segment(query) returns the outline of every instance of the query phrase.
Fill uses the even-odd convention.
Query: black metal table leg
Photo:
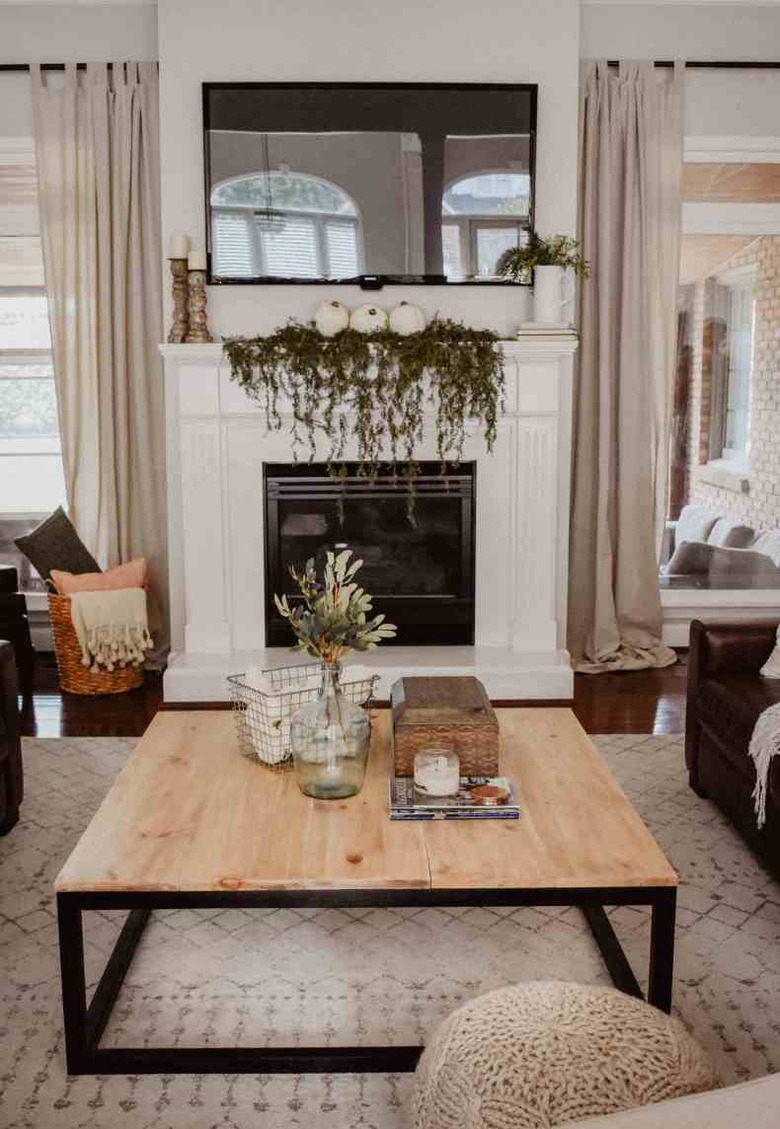
[[[68,1073],[72,1074],[84,1072],[88,1058],[88,1046],[86,1028],[86,996],[82,912],[73,895],[59,894],[57,898],[57,909],[66,1063]]]
[[[102,1073],[184,1073],[392,1072],[413,1070],[423,1048],[416,1046],[205,1047],[201,1046],[100,1048],[100,1040],[151,911],[156,908],[230,908],[236,904],[248,907],[402,905],[578,905],[583,911],[615,985],[631,995],[641,996],[640,986],[603,907],[614,905],[652,906],[652,921],[648,1001],[664,1011],[671,1010],[676,892],[673,887],[581,889],[386,890],[315,891],[114,892],[88,891],[58,894],[57,899],[67,1071],[71,1074]],[[88,1007],[86,1001],[82,912],[89,909],[126,909],[129,914]]]
[[[659,890],[652,906],[648,1001],[655,1006],[667,1013],[671,1011],[673,983],[676,901],[676,888],[670,887]]]
[[[603,906],[585,902],[582,909],[615,987],[629,995],[642,999],[643,995],[639,984]]]

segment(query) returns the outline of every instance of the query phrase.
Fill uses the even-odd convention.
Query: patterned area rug
[[[508,982],[537,977],[609,982],[578,910],[504,908],[173,912],[156,915],[147,929],[106,1035],[107,1043],[242,1043],[319,1041],[418,1042],[462,1000]],[[65,1077],[63,1066],[55,924],[51,892],[54,877],[133,746],[129,739],[26,740],[26,796],[23,822],[0,843],[0,1124],[6,1129],[246,1129],[304,1126],[308,1129],[398,1129],[404,1125],[409,1076],[227,1076]],[[780,1070],[780,889],[712,806],[687,789],[680,737],[611,736],[594,739],[681,876],[675,1009],[710,1053],[723,1083]],[[623,907],[610,914],[639,975],[647,963],[648,913]],[[116,914],[88,914],[91,982],[98,976],[120,925]]]

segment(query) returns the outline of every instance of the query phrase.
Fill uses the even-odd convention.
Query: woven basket
[[[70,693],[84,695],[116,694],[138,688],[143,682],[143,668],[134,666],[118,667],[113,671],[94,672],[82,664],[82,653],[72,621],[70,597],[49,593],[48,600],[50,617],[61,689]]]

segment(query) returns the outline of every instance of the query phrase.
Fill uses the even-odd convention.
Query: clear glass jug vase
[[[318,696],[314,701],[304,704],[293,716],[291,724],[291,746],[299,788],[307,795],[322,799],[339,799],[357,794],[363,785],[370,742],[370,718],[368,712],[345,697],[340,688],[340,663],[323,663],[322,680]]]

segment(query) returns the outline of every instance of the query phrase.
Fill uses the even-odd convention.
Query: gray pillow
[[[751,546],[755,535],[754,531],[751,527],[731,521],[725,518],[719,518],[715,523],[707,539],[707,544],[727,548],[747,548]]]
[[[780,567],[780,530],[770,530],[758,534],[751,547],[755,552],[760,553],[768,557],[773,561],[775,565]]]
[[[679,546],[684,542],[705,542],[719,516],[705,505],[691,505],[684,506],[676,523],[675,545]]]
[[[52,568],[77,574],[102,571],[80,538],[75,528],[62,508],[58,507],[55,511],[33,530],[15,541],[17,548],[25,555],[42,578],[48,581]]]
[[[712,554],[712,547],[703,542],[685,541],[678,545],[672,557],[663,570],[665,575],[700,574],[705,573],[709,570]]]

